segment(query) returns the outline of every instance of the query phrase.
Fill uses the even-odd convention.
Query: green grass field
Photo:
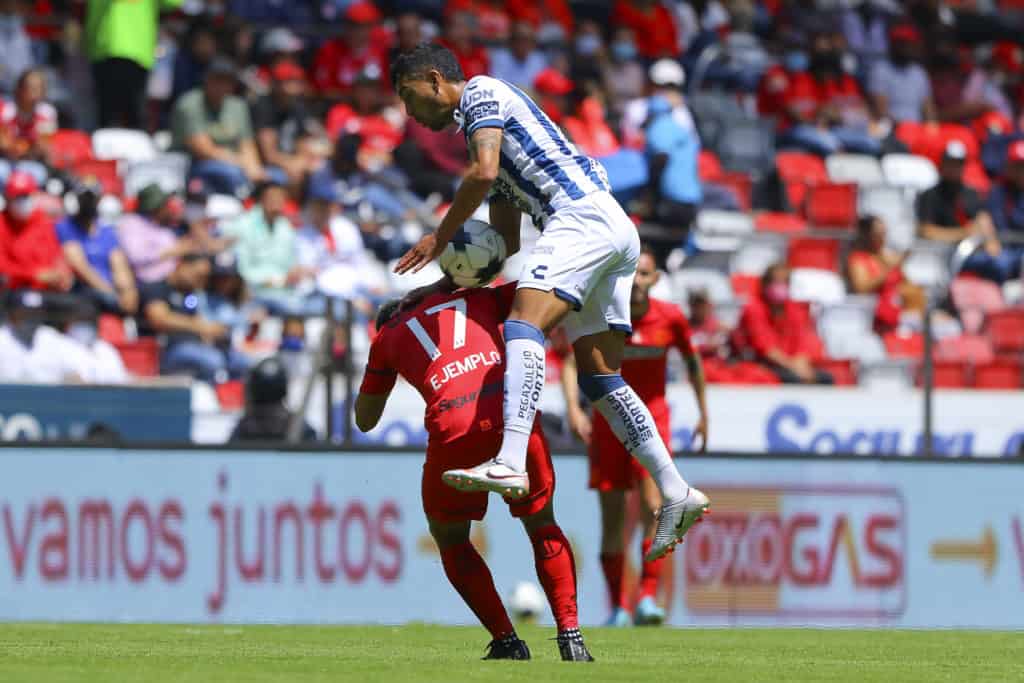
[[[520,630],[535,655],[532,662],[480,662],[486,639],[482,629],[418,625],[402,627],[341,627],[129,625],[27,625],[0,625],[0,681],[7,683],[174,681],[230,682],[407,681],[660,681],[769,681],[905,681],[969,683],[1024,680],[1024,636],[1014,633],[809,630],[587,629],[587,642],[598,661],[595,665],[560,663],[550,630],[530,627]]]

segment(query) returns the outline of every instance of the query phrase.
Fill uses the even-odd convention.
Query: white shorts
[[[631,332],[630,296],[640,251],[640,241],[635,225],[610,193],[600,192],[590,194],[557,211],[548,221],[540,237],[526,259],[517,287],[549,291],[572,304],[573,309],[564,320],[563,324],[570,343],[582,337],[611,329]]]

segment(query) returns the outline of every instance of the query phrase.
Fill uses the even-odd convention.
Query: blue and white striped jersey
[[[551,120],[530,97],[510,83],[486,76],[476,76],[466,84],[455,118],[465,132],[467,140],[479,129],[489,127],[503,129],[500,159],[500,171],[491,194],[503,197],[531,216],[538,227],[542,229],[548,217],[561,208],[592,193],[610,189],[605,170],[597,161],[580,153]]]

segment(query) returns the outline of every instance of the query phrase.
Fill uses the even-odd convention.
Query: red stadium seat
[[[227,411],[234,410],[239,410],[244,407],[245,399],[245,391],[244,382],[237,380],[232,380],[214,385],[215,392],[222,409]]]
[[[933,386],[937,388],[964,388],[968,386],[968,374],[969,366],[966,362],[953,360],[935,361],[933,365]],[[919,369],[917,381],[918,386],[923,386],[923,366]]]
[[[123,182],[118,173],[118,162],[114,160],[99,160],[91,159],[77,162],[73,168],[74,174],[84,181],[90,181],[99,183],[105,193],[119,197],[123,194],[124,188]]]
[[[890,357],[899,358],[922,359],[924,354],[924,340],[922,335],[915,333],[907,335],[896,333],[890,333],[883,336],[883,342]]]
[[[80,162],[94,159],[92,147],[91,138],[86,132],[70,129],[62,129],[55,132],[50,141],[51,159],[54,167],[61,170],[72,168]]]
[[[995,358],[990,342],[985,336],[964,334],[946,338],[936,342],[934,357],[939,361],[961,361],[976,364],[988,363]]]
[[[854,386],[858,384],[855,361],[851,359],[823,359],[815,362],[815,367],[819,370],[823,370],[831,374],[837,386]]]
[[[776,154],[776,164],[780,177],[785,185],[791,208],[795,211],[800,211],[803,207],[806,196],[809,188],[829,182],[828,174],[823,160],[819,157],[808,153],[789,151],[784,151]]]
[[[702,149],[699,154],[698,161],[698,171],[699,177],[702,182],[717,182],[722,176],[724,172],[720,161],[716,155],[710,150]]]
[[[1001,310],[1005,307],[1001,288],[992,282],[970,274],[957,276],[950,286],[950,290],[953,303],[959,313],[966,333],[975,334],[980,331],[986,315]]]
[[[805,216],[812,227],[818,228],[841,229],[852,229],[857,217],[857,185],[852,183],[826,183],[809,188],[805,208]]]
[[[1014,360],[998,360],[978,366],[974,368],[974,387],[981,389],[1019,389],[1021,385],[1021,366],[1019,362]]]
[[[983,196],[988,194],[991,187],[991,180],[980,161],[974,160],[970,160],[965,164],[963,179],[964,184],[970,187]]]
[[[955,124],[943,124],[939,125],[905,122],[898,125],[895,132],[896,137],[908,147],[911,153],[927,157],[938,165],[948,143],[955,140],[963,143],[967,149],[967,156],[969,160],[978,159],[980,151],[980,145],[972,130],[966,126]]]
[[[720,177],[713,182],[718,185],[725,187],[733,193],[742,211],[750,211],[752,203],[752,179],[746,173],[734,171],[727,171],[722,173]]]
[[[755,229],[760,232],[769,232],[789,234],[796,234],[806,232],[808,228],[806,221],[797,215],[779,212],[759,212],[755,217]]]
[[[838,240],[832,239],[808,238],[798,238],[790,241],[789,246],[787,262],[791,268],[813,268],[838,272],[840,244]]]
[[[112,344],[123,343],[126,339],[123,321],[120,317],[112,314],[103,314],[99,316],[97,327],[100,338]]]
[[[1024,352],[1024,309],[1006,309],[989,313],[986,322],[986,329],[993,346],[997,353],[1019,353]]]
[[[759,296],[760,281],[760,277],[756,275],[741,273],[733,273],[730,277],[730,281],[734,295],[738,298],[750,299]]]
[[[125,341],[113,344],[120,354],[127,370],[132,374],[141,377],[155,376],[159,374],[159,347],[155,339],[150,337],[142,337],[134,341]]]

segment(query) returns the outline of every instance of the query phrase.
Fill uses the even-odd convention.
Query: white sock
[[[646,406],[630,386],[618,375],[580,375],[580,387],[605,418],[612,430],[626,448],[643,466],[651,475],[666,503],[680,500],[687,495],[689,486],[679,473],[668,449],[657,430],[652,416]]]
[[[545,359],[544,336],[540,330],[532,325],[518,320],[507,320],[505,326],[506,368],[504,378],[504,404],[503,408],[504,426],[502,446],[496,459],[515,470],[522,472],[526,470],[527,451],[539,400],[545,384]]]

